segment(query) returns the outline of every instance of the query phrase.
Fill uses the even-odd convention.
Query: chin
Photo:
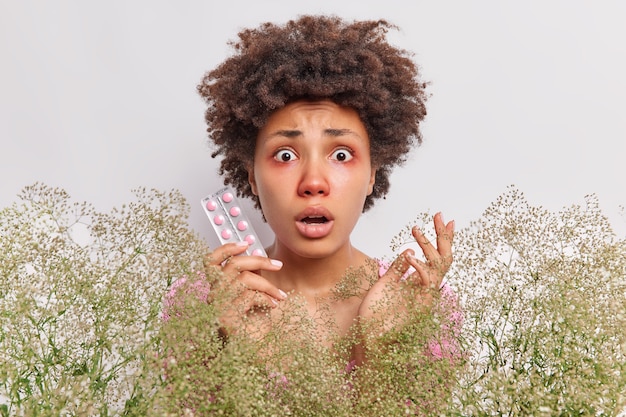
[[[284,245],[287,250],[296,256],[309,259],[324,259],[330,257],[335,254],[341,249],[342,245],[334,245],[330,242],[314,241],[305,241],[303,242],[299,242],[293,245]]]

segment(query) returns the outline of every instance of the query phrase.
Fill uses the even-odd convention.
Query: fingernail
[[[455,221],[453,220],[451,221],[452,225],[452,231],[454,231],[455,227]]]
[[[271,300],[274,305],[278,305],[278,301],[275,299],[271,297],[270,298]]]
[[[236,246],[245,247],[247,247],[249,245],[247,241],[243,240],[245,241],[240,241],[236,242]]]
[[[282,298],[282,299],[286,299],[287,298],[287,294],[283,291],[279,289],[279,292]]]
[[[445,226],[445,220],[443,214],[440,212],[439,212],[442,223],[444,223]]]
[[[282,267],[283,265],[283,263],[279,260],[271,259],[270,262],[273,265],[278,267]]]

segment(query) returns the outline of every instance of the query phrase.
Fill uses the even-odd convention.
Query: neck
[[[305,257],[292,252],[282,246],[276,241],[268,251],[269,256],[283,261],[283,268],[279,271],[268,274],[267,278],[284,291],[294,291],[306,294],[324,295],[334,288],[346,272],[349,267],[360,267],[367,261],[367,256],[352,246],[349,242],[336,252],[328,256],[317,258]]]

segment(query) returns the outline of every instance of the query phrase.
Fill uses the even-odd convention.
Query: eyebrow
[[[349,135],[354,135],[359,136],[357,133],[349,129],[336,129],[330,128],[324,130],[324,136],[339,137]],[[302,135],[302,131],[298,130],[280,130],[268,135],[268,138],[271,138],[279,136],[290,138],[294,138]]]

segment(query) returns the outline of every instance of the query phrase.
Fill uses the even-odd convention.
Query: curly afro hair
[[[252,198],[259,208],[259,198],[254,196],[248,181],[248,168],[253,161],[256,136],[272,112],[295,100],[304,99],[329,99],[339,105],[351,107],[357,111],[369,135],[372,164],[377,171],[373,193],[366,198],[363,211],[371,207],[374,200],[385,195],[389,188],[389,176],[393,167],[404,162],[410,149],[422,141],[419,125],[426,115],[425,100],[425,84],[419,80],[418,70],[409,53],[391,46],[386,39],[387,31],[396,27],[383,20],[347,22],[335,16],[307,16],[280,25],[265,23],[256,29],[247,29],[238,33],[239,41],[230,43],[235,53],[215,69],[205,74],[197,89],[208,105],[205,115],[209,136],[216,147],[212,157],[223,156],[219,173],[225,175],[224,182],[235,187],[240,195]]]

